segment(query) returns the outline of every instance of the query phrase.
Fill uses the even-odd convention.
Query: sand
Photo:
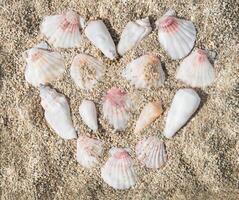
[[[239,11],[238,1],[205,0],[201,1],[146,0],[138,1],[128,0],[128,4],[122,4],[120,0],[104,0],[100,1],[88,0],[38,0],[34,1],[26,0],[1,0],[0,5],[0,33],[1,99],[0,103],[1,141],[1,199],[14,200],[39,199],[50,200],[54,199],[107,200],[125,199],[150,200],[173,199],[177,200],[190,199],[223,199],[232,200],[237,199],[238,191],[237,181],[238,177],[238,151],[239,147],[238,136],[238,76],[239,69],[238,54],[238,24],[237,19]],[[30,48],[44,39],[39,32],[39,26],[44,16],[59,13],[70,8],[74,9],[88,20],[99,18],[103,19],[117,43],[123,28],[128,21],[148,16],[153,23],[158,18],[170,7],[175,9],[179,16],[193,21],[197,29],[197,35],[196,46],[216,51],[217,55],[214,65],[217,77],[212,86],[202,89],[195,88],[202,99],[200,109],[188,124],[172,139],[164,139],[161,134],[165,123],[165,118],[174,94],[180,88],[188,87],[174,78],[179,61],[172,61],[166,54],[157,41],[157,31],[153,31],[138,47],[127,53],[124,57],[114,61],[110,61],[83,36],[82,47],[75,49],[59,50],[65,58],[67,65],[67,69],[62,79],[54,82],[52,86],[67,96],[71,109],[74,124],[80,134],[95,137],[104,141],[105,152],[100,165],[93,170],[86,170],[77,163],[75,158],[76,140],[66,141],[59,138],[48,126],[44,118],[44,113],[40,103],[39,91],[26,82],[24,76],[25,63],[21,55],[23,51]],[[165,141],[169,158],[167,165],[161,170],[151,170],[141,167],[140,163],[135,159],[135,151],[132,155],[137,173],[139,178],[135,187],[124,191],[114,190],[101,180],[100,173],[100,168],[107,158],[110,147],[114,146],[134,148],[138,140],[148,135],[157,135]],[[165,84],[162,88],[151,90],[136,90],[120,76],[121,71],[128,62],[147,52],[153,52],[161,57],[167,75]],[[117,86],[138,97],[135,111],[133,112],[127,129],[120,133],[113,133],[113,129],[102,117],[101,99],[106,90],[113,86]],[[70,77],[69,68],[72,58],[79,52],[89,53],[104,62],[107,67],[107,73],[103,81],[98,84],[92,91],[87,93],[77,88]],[[147,101],[162,99],[164,113],[151,126],[141,133],[136,135],[132,132],[137,118],[142,108]],[[83,123],[78,113],[78,106],[84,98],[91,99],[96,103],[99,116],[100,130],[96,133],[91,132]]]

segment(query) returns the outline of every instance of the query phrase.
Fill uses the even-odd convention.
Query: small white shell
[[[74,129],[70,113],[70,109],[67,101],[64,95],[63,95],[59,93],[47,86],[40,86],[40,90],[41,104],[45,111],[44,115],[45,115],[46,120],[50,126],[58,135],[64,139],[72,139],[77,137],[75,129]]]
[[[207,54],[204,50],[198,49],[197,49],[184,59],[180,65],[180,66],[177,71],[176,78],[180,80],[193,87],[204,87],[209,85],[213,82],[215,78],[215,74],[214,69],[207,56]]]
[[[86,125],[94,131],[96,131],[98,128],[97,117],[96,108],[94,102],[87,100],[83,100],[80,106],[79,107],[79,112],[83,121],[84,121]]]
[[[79,137],[77,140],[77,160],[83,167],[90,168],[96,166],[99,162],[98,160],[101,155],[102,155],[103,151],[102,142],[96,139],[94,139],[84,136],[79,136]]]
[[[64,61],[62,57],[59,53],[55,52],[49,50],[46,43],[42,42],[36,46],[24,52],[23,55],[27,63],[27,65],[25,71],[25,75],[26,81],[36,87],[42,84],[50,83],[55,80],[61,77],[65,70]]]
[[[105,182],[115,189],[127,189],[135,185],[137,177],[133,167],[133,163],[131,158],[128,152],[125,148],[112,148],[110,151],[110,156],[101,170],[101,176]]]
[[[91,42],[94,45],[101,50],[104,55],[109,58],[112,59],[116,58],[117,54],[115,45],[111,36],[107,28],[103,22],[102,20],[95,20],[97,21],[93,21],[89,22],[89,23],[85,29],[85,34],[87,37]]]
[[[138,142],[138,143],[136,146],[136,155],[142,164],[149,168],[158,168],[162,167],[166,164],[167,160],[167,155],[165,146],[163,142],[159,140],[159,138],[155,136],[151,136],[149,137],[144,139]]]
[[[86,54],[79,54],[75,56],[72,63],[70,71],[71,76],[75,83],[79,88],[89,90],[93,88],[97,82],[101,80],[105,73],[105,69],[104,65],[95,58]]]
[[[165,75],[161,65],[160,59],[155,55],[153,54],[146,54],[130,62],[122,72],[122,76],[129,80],[132,85],[135,85],[136,88],[146,88],[157,87],[162,86],[165,80]]]
[[[165,128],[163,133],[165,137],[170,138],[175,135],[175,134],[189,119],[197,109],[199,106],[200,102],[200,98],[196,92],[192,89],[181,89],[176,92],[176,93],[174,97],[170,108],[167,115]]]
[[[128,51],[139,44],[141,40],[149,34],[152,30],[150,23],[148,16],[147,18],[140,19],[135,22],[129,21],[123,31],[119,42],[117,48],[118,53],[122,56],[123,55]]]

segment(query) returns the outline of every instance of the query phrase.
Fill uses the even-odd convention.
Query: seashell
[[[128,151],[126,148],[116,148],[114,147],[110,149],[110,156],[109,158],[104,165],[101,170],[101,176],[106,183],[115,189],[127,189],[135,185],[137,177],[133,167],[133,163]]]
[[[160,43],[164,49],[169,55],[172,59],[180,59],[188,55],[192,49],[194,45],[196,38],[196,31],[195,27],[192,22],[175,17],[175,13],[173,10],[169,10],[165,15],[155,22],[158,29],[158,39]]]
[[[43,21],[40,28],[41,33],[45,35],[48,39],[49,43],[53,44],[54,47],[67,48],[80,47],[81,37],[80,29],[82,29],[84,19],[77,14],[76,12],[72,11],[68,11],[68,12],[58,15],[46,16]]]
[[[25,77],[26,81],[36,87],[40,85],[41,84],[45,84],[50,83],[55,80],[59,78],[63,74],[65,70],[64,61],[62,57],[59,53],[55,52],[49,50],[47,44],[43,42],[36,46],[24,52],[23,55],[27,63],[25,71]]]
[[[127,24],[123,31],[119,42],[117,48],[118,53],[122,56],[128,51],[139,44],[141,40],[149,34],[152,30],[152,28],[148,17],[145,18],[137,20],[134,22],[131,21],[127,23]]]
[[[64,95],[61,94],[55,91],[57,90],[53,89],[49,88],[51,87],[40,85],[40,90],[41,104],[45,112],[44,114],[46,120],[50,126],[58,135],[64,139],[72,139],[77,137],[75,129],[74,129],[70,113],[70,109],[67,101]]]
[[[96,108],[94,102],[87,100],[83,100],[79,108],[79,112],[81,116],[82,119],[87,126],[94,131],[96,131],[98,128],[97,117]]]
[[[89,55],[85,54],[79,54],[75,56],[72,63],[70,71],[71,76],[75,83],[79,88],[88,90],[93,88],[97,82],[101,80],[105,73],[105,68],[101,62],[100,62],[95,58]]]
[[[176,93],[174,97],[170,108],[167,115],[165,128],[163,133],[165,137],[170,138],[175,135],[175,134],[189,119],[197,109],[199,106],[200,102],[200,98],[196,92],[192,89],[181,89],[176,92]]]
[[[102,143],[100,140],[94,139],[84,136],[79,136],[79,137],[77,140],[77,160],[82,166],[87,168],[91,168],[95,166],[100,162],[98,160],[101,155],[102,155],[103,151]]]
[[[91,42],[94,45],[101,50],[104,55],[109,58],[112,59],[116,58],[117,54],[115,45],[111,36],[107,28],[103,22],[102,20],[95,20],[97,21],[93,21],[89,22],[89,23],[85,29],[85,34],[87,37]]]
[[[122,76],[126,78],[127,80],[131,82],[132,85],[135,85],[136,88],[146,88],[157,87],[162,86],[165,80],[165,75],[161,65],[160,59],[155,55],[153,54],[146,54],[136,59],[129,63],[123,71]]]
[[[167,160],[167,154],[165,146],[163,142],[159,140],[159,138],[155,136],[151,136],[146,139],[146,138],[138,142],[138,143],[136,146],[136,155],[142,164],[149,168],[158,168],[162,167],[166,164]]]
[[[103,114],[105,119],[107,119],[110,124],[113,125],[114,129],[117,130],[123,130],[126,128],[129,117],[128,111],[130,110],[131,102],[130,98],[128,97],[126,93],[118,88],[114,87],[110,89],[104,97],[103,100]]]
[[[177,71],[176,78],[180,80],[193,87],[204,87],[209,85],[213,82],[215,78],[215,74],[214,69],[207,56],[207,55],[206,51],[199,49],[197,49],[184,59],[180,65],[180,66]]]

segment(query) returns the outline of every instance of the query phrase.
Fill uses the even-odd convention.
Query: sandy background
[[[215,199],[234,200],[238,194],[237,184],[238,158],[238,119],[236,115],[238,111],[238,75],[239,71],[238,52],[238,26],[237,19],[239,11],[238,1],[234,0],[229,1],[211,0],[200,1],[146,0],[138,1],[128,0],[128,4],[124,5],[118,0],[105,0],[101,1],[87,0],[42,0],[30,1],[0,0],[0,31],[1,99],[0,103],[1,145],[1,174],[1,199],[15,200],[28,199],[71,199],[90,200],[143,199],[178,199]],[[198,32],[195,46],[204,47],[216,51],[218,55],[214,65],[217,75],[217,79],[213,85],[204,89],[196,89],[202,99],[201,107],[193,119],[171,140],[165,140],[169,157],[169,161],[163,169],[157,170],[150,170],[140,167],[133,151],[132,156],[134,160],[139,179],[135,187],[125,191],[116,191],[103,182],[99,172],[100,166],[92,170],[85,170],[75,161],[76,141],[65,141],[61,139],[52,131],[48,127],[43,116],[38,90],[27,83],[24,78],[25,63],[21,55],[23,51],[42,41],[42,37],[39,33],[39,26],[44,16],[54,14],[72,8],[88,20],[99,18],[103,19],[113,36],[114,41],[118,42],[120,34],[127,21],[149,16],[152,23],[170,7],[174,8],[180,16],[193,20]],[[110,146],[129,147],[134,150],[136,142],[144,136],[156,134],[160,136],[164,126],[166,114],[173,96],[177,89],[187,86],[175,79],[175,72],[180,61],[172,61],[160,47],[157,41],[157,32],[153,31],[139,46],[117,61],[109,61],[84,37],[81,48],[66,50],[59,50],[66,59],[67,69],[62,79],[53,83],[53,87],[66,95],[69,99],[74,124],[81,134],[94,136],[105,141],[105,151],[102,163],[107,159]],[[167,76],[164,86],[156,90],[135,90],[119,75],[127,62],[147,52],[154,52],[161,56]],[[114,134],[112,128],[102,119],[102,112],[101,99],[106,90],[115,85],[123,88],[130,93],[139,97],[128,127],[125,132]],[[107,73],[104,79],[93,91],[86,93],[76,88],[69,74],[69,66],[74,55],[80,52],[85,52],[95,56],[104,62],[107,66]],[[132,134],[135,122],[144,104],[150,100],[162,99],[164,113],[155,123],[139,135]],[[83,98],[94,100],[97,105],[99,116],[100,129],[95,135],[83,124],[78,112],[78,107]]]

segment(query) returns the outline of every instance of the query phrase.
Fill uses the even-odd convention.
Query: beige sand
[[[223,199],[228,200],[235,199],[238,194],[236,179],[238,167],[237,163],[239,143],[236,113],[238,113],[238,54],[236,44],[238,40],[238,24],[236,20],[239,12],[237,1],[233,0],[225,2],[219,0],[189,1],[167,0],[163,1],[155,0],[142,0],[138,1],[128,0],[128,4],[124,5],[118,0],[104,0],[100,1],[92,0],[1,0],[0,4],[1,20],[0,18],[1,102],[0,106],[1,112],[1,199],[13,200],[28,199],[82,199],[102,200],[131,199],[178,199]],[[208,48],[216,51],[218,55],[215,65],[217,79],[212,86],[204,89],[196,89],[202,98],[202,106],[193,119],[171,140],[165,140],[169,157],[167,165],[161,170],[149,170],[141,167],[132,152],[139,179],[135,187],[125,191],[117,191],[109,187],[100,177],[100,166],[93,170],[87,170],[81,167],[75,160],[76,141],[64,141],[48,128],[41,108],[38,90],[27,83],[24,78],[25,63],[20,54],[42,40],[39,30],[39,26],[44,16],[58,13],[67,9],[72,8],[88,19],[100,18],[104,20],[113,36],[114,40],[118,42],[120,33],[127,22],[141,17],[150,16],[153,22],[170,7],[176,9],[178,15],[194,21],[198,32],[196,46]],[[60,50],[67,62],[67,70],[62,79],[52,84],[56,89],[68,96],[72,112],[73,121],[80,134],[95,136],[105,141],[105,152],[101,164],[106,160],[109,148],[113,146],[129,147],[133,149],[137,141],[144,136],[161,133],[165,122],[165,117],[173,96],[177,89],[187,86],[175,80],[175,71],[180,61],[172,61],[160,47],[157,41],[157,34],[155,30],[139,46],[117,61],[108,61],[85,37],[80,49]],[[143,90],[137,91],[121,78],[120,73],[124,66],[131,60],[146,52],[154,52],[161,56],[166,68],[167,78],[165,85],[161,88],[156,90]],[[116,85],[132,93],[137,93],[139,106],[133,114],[128,129],[120,134],[113,133],[112,128],[102,119],[101,97],[107,89]],[[86,52],[99,58],[106,64],[108,69],[106,77],[92,92],[86,93],[76,88],[69,75],[69,65],[74,55],[79,52]],[[155,123],[142,133],[138,135],[132,133],[135,122],[143,105],[150,100],[155,100],[162,99],[165,112]],[[91,99],[96,102],[99,113],[100,131],[94,135],[83,123],[78,113],[78,107],[83,98]]]

